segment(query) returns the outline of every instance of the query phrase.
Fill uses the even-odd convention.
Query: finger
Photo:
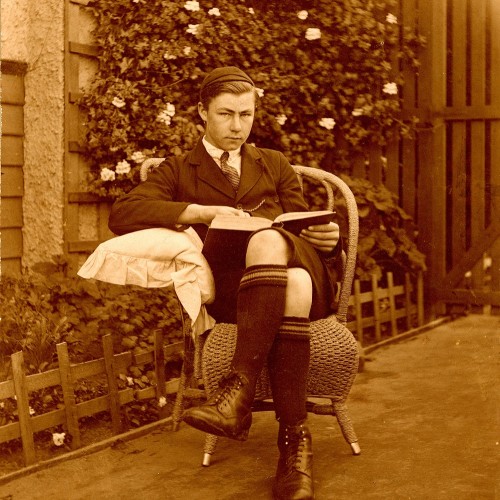
[[[320,248],[324,249],[328,248],[331,249],[335,248],[337,242],[336,240],[328,239],[324,239],[316,238],[302,234],[301,237],[307,241],[312,245],[316,247],[322,247]]]
[[[310,238],[320,239],[323,240],[330,240],[336,243],[338,241],[339,237],[339,233],[337,232],[330,232],[332,231],[325,232],[317,231],[303,230],[301,234]]]
[[[325,232],[334,232],[339,231],[339,227],[336,223],[331,222],[327,224],[316,225],[310,226],[307,229],[310,231]]]

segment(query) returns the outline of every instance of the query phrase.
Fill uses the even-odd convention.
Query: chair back
[[[338,305],[336,316],[337,320],[342,324],[346,324],[347,320],[348,303],[351,293],[355,270],[359,227],[358,211],[356,201],[354,196],[347,184],[337,176],[331,173],[315,168],[297,165],[292,165],[297,174],[300,184],[303,188],[303,178],[307,177],[316,181],[323,185],[326,191],[325,209],[335,210],[335,196],[338,191],[344,199],[347,211],[347,221],[348,225],[347,232],[348,237],[343,260],[343,278],[341,282]],[[150,171],[158,166],[165,158],[150,158],[143,162],[140,169],[140,175],[141,181],[145,181]]]

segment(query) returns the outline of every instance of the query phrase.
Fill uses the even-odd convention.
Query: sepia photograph
[[[442,500],[499,500],[500,207],[500,0],[2,0],[0,6],[0,500]]]

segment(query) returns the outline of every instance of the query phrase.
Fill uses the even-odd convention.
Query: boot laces
[[[305,458],[306,448],[306,442],[307,440],[304,428],[301,425],[298,433],[291,433],[289,428],[286,429],[285,434],[286,456],[285,462],[290,472],[294,470],[302,470],[305,466],[306,456]]]
[[[219,406],[226,405],[237,396],[243,384],[243,383],[239,376],[235,374],[230,374],[230,375],[223,377],[220,383],[220,388],[221,388],[215,397],[215,404]]]

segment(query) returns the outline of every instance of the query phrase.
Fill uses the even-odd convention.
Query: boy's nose
[[[235,115],[232,120],[231,123],[231,128],[234,130],[240,130],[241,128],[241,122],[239,117]]]

